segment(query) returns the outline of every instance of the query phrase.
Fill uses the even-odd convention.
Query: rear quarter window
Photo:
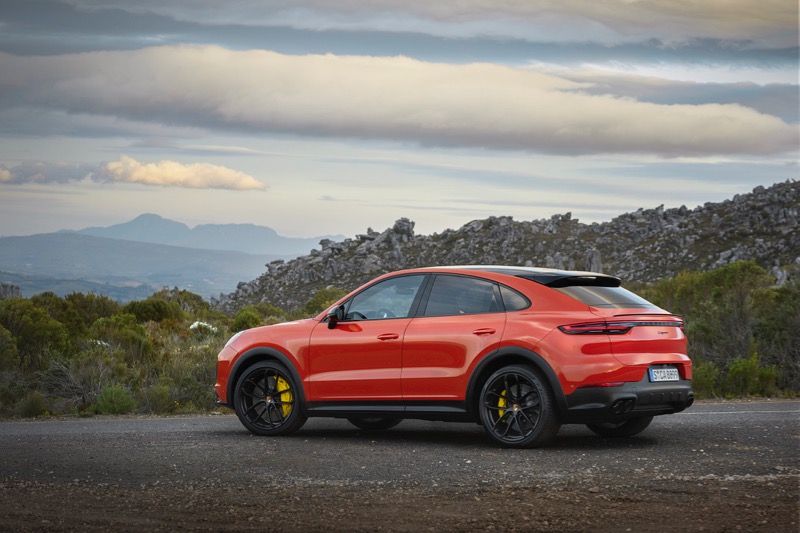
[[[555,290],[573,298],[587,305],[598,308],[630,308],[651,309],[656,310],[660,308],[641,297],[630,291],[621,287],[584,286],[576,285],[573,286],[553,288]]]
[[[504,305],[506,311],[518,311],[526,309],[532,304],[526,297],[514,290],[500,284],[500,289]]]

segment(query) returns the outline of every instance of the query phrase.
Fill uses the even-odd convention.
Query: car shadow
[[[446,446],[457,449],[472,449],[476,448],[503,449],[488,437],[479,424],[409,421],[405,421],[395,428],[377,431],[356,428],[341,420],[317,422],[315,418],[295,434],[279,438],[283,439],[325,442],[334,445],[351,445],[356,444],[409,446],[413,444],[417,448]],[[660,444],[660,440],[646,433],[629,438],[608,438],[598,436],[583,426],[572,425],[562,427],[558,434],[540,450],[591,450],[595,449],[614,450],[646,449]],[[232,431],[227,429],[213,432],[230,439],[234,432],[244,439],[254,437],[244,428],[240,426]]]

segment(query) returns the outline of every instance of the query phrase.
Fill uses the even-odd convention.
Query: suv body
[[[504,446],[527,447],[545,444],[563,424],[579,423],[604,436],[631,436],[645,429],[654,416],[682,411],[692,404],[691,367],[682,320],[621,287],[619,278],[597,273],[505,266],[458,266],[413,269],[385,274],[351,292],[318,317],[242,331],[230,339],[218,356],[216,390],[219,403],[235,409],[243,425],[258,435],[281,435],[296,431],[309,416],[341,417],[364,429],[387,429],[405,418],[448,421],[473,421],[482,424],[490,437]]]

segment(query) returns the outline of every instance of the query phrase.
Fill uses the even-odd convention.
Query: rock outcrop
[[[608,222],[584,224],[566,213],[535,221],[519,222],[504,216],[472,221],[461,228],[427,236],[415,235],[413,221],[403,218],[381,233],[368,229],[366,233],[340,242],[321,240],[321,249],[288,262],[278,261],[267,264],[267,272],[254,281],[240,283],[236,291],[211,302],[215,307],[232,313],[245,305],[267,302],[285,309],[296,309],[305,304],[319,289],[332,286],[350,290],[384,272],[421,266],[469,264],[501,264],[598,271],[621,277],[625,282],[652,282],[688,270],[707,270],[740,260],[753,260],[774,274],[779,283],[785,282],[800,263],[800,187],[794,180],[767,187],[761,187],[720,203],[708,203],[690,210],[686,207],[642,209],[619,216]]]

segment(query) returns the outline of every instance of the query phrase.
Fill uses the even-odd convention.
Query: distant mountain
[[[84,235],[132,241],[209,250],[228,250],[254,254],[295,255],[305,254],[318,247],[321,239],[344,239],[342,235],[330,235],[308,238],[292,238],[280,236],[276,231],[268,227],[251,224],[206,224],[190,228],[185,224],[164,218],[155,214],[143,214],[130,221],[106,227],[91,227],[73,232]]]
[[[98,237],[76,233],[52,233],[20,237],[0,237],[0,283],[9,283],[21,287],[23,296],[28,297],[40,292],[49,291],[62,295],[72,292],[93,292],[107,295],[121,301],[143,298],[164,287],[176,287],[194,292],[206,298],[235,290],[240,280],[252,278],[262,272],[267,262],[293,256],[276,254],[249,254],[233,251],[205,250]]]
[[[213,303],[219,309],[232,313],[244,305],[265,301],[285,309],[297,309],[310,299],[317,290],[332,285],[348,291],[384,272],[421,266],[472,264],[500,264],[597,271],[619,276],[626,282],[653,282],[685,270],[705,271],[741,260],[752,260],[773,273],[780,284],[800,271],[800,184],[792,180],[767,187],[761,187],[720,203],[708,203],[690,210],[686,207],[642,209],[619,216],[608,222],[584,224],[566,213],[535,221],[516,221],[506,216],[473,221],[458,229],[427,236],[414,234],[414,222],[403,218],[381,233],[371,231],[342,242],[324,242],[322,249],[287,262],[279,261],[268,264],[266,272],[251,282],[240,284],[235,292]]]

